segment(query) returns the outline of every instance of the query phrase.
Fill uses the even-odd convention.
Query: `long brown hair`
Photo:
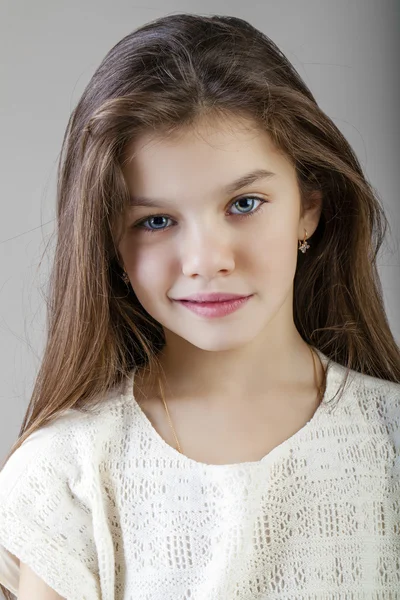
[[[244,116],[269,133],[274,143],[295,165],[303,208],[315,190],[323,193],[322,213],[309,250],[299,254],[294,283],[294,323],[304,340],[348,369],[400,383],[400,352],[388,324],[376,261],[388,224],[377,192],[367,180],[349,143],[320,107],[301,77],[273,41],[246,21],[232,16],[203,16],[183,13],[168,15],[145,24],[122,39],[108,52],[87,86],[69,120],[63,141],[58,169],[57,194],[57,242],[49,286],[46,341],[44,354],[20,433],[6,460],[32,432],[54,419],[67,408],[83,410],[121,382],[133,367],[143,365],[155,371],[158,353],[165,341],[162,327],[140,305],[132,288],[123,282],[117,232],[129,201],[129,191],[122,173],[122,160],[127,143],[142,133],[152,131],[169,135],[208,116]],[[9,592],[0,586],[9,600]]]

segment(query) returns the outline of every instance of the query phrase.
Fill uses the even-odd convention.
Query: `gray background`
[[[0,53],[1,57],[0,146],[1,159],[0,198],[0,461],[4,458],[15,439],[27,407],[43,349],[45,325],[45,295],[50,262],[56,240],[51,237],[54,227],[56,166],[68,117],[93,73],[109,49],[124,36],[146,21],[174,12],[191,12],[201,14],[229,14],[244,18],[271,37],[289,58],[311,89],[322,109],[327,113],[353,146],[369,180],[380,195],[391,225],[387,241],[380,255],[379,265],[388,317],[395,338],[400,344],[400,210],[398,188],[399,151],[399,28],[400,0],[281,0],[237,1],[199,0],[175,1],[157,0],[139,5],[123,0],[104,1],[96,0],[0,0]],[[41,265],[39,261],[48,243],[48,251]]]

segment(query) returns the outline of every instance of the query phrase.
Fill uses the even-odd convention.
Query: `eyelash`
[[[231,206],[245,199],[257,200],[262,203],[253,211],[248,213],[238,214],[234,214],[233,216],[241,218],[245,218],[254,216],[255,214],[259,214],[268,202],[256,196],[247,195],[237,199],[232,202]],[[169,227],[165,227],[161,229],[153,229],[144,227],[144,223],[145,223],[150,219],[156,217],[166,217],[172,220],[174,220],[167,216],[169,215],[156,214],[148,216],[132,226],[133,229],[142,229],[146,233],[159,233],[165,231],[169,229]]]

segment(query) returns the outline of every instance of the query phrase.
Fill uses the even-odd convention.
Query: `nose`
[[[232,240],[228,233],[222,231],[221,226],[212,228],[209,224],[201,226],[198,225],[188,231],[185,238],[182,243],[181,253],[182,269],[183,274],[187,277],[199,276],[205,279],[210,280],[216,276],[219,272],[230,273],[235,267],[234,250]]]

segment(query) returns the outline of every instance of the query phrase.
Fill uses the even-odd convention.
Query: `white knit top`
[[[70,409],[46,426],[32,434],[9,459],[0,474],[0,582],[16,595],[19,583],[19,560],[28,564],[51,588],[68,600],[382,600],[400,599],[400,385],[351,371],[343,396],[337,401],[337,391],[346,369],[333,361],[328,370],[324,399],[309,422],[259,461],[217,465],[202,463],[180,454],[159,435],[132,395],[133,372],[120,388],[110,391],[102,404],[85,413]]]

